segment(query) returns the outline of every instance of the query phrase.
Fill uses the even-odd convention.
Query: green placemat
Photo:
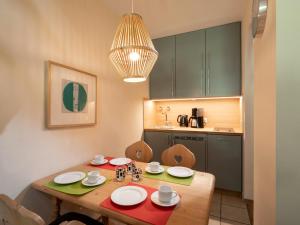
[[[168,167],[164,167],[165,169],[165,171],[163,173],[159,174],[153,174],[147,173],[145,170],[144,175],[144,177],[152,179],[155,179],[172,183],[174,183],[189,186],[190,186],[193,180],[194,176],[194,175],[190,177],[186,178],[180,178],[169,175],[166,171]]]
[[[45,186],[51,189],[68,194],[75,195],[82,195],[87,193],[99,187],[99,186],[92,187],[88,187],[81,184],[81,181],[71,184],[64,185],[53,183],[55,182],[51,181],[47,183],[46,182]],[[100,185],[105,185],[105,184],[107,181],[105,183]]]

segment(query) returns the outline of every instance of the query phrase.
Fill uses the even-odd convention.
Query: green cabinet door
[[[241,95],[241,26],[240,22],[238,22],[229,24],[212,28],[206,29],[206,96],[237,96]]]
[[[172,138],[172,134],[170,133],[164,132],[146,131],[144,133],[144,141],[152,148],[153,152],[153,157],[152,161],[162,162],[161,161],[161,155],[163,151],[171,146]]]
[[[229,190],[241,192],[242,190],[242,136],[208,135],[207,150],[207,172],[212,173],[216,178],[216,187]]]
[[[174,133],[173,136],[173,144],[181,144],[188,148],[188,149],[194,153],[196,160],[196,162],[193,169],[204,172],[206,171],[206,134],[201,134],[181,133]]]
[[[174,98],[174,85],[175,63],[175,36],[170,36],[153,40],[154,45],[159,54],[158,59],[152,70],[150,74],[150,99],[170,98]]]
[[[176,35],[176,69],[175,88],[175,92],[176,98],[182,98],[201,97],[205,96],[205,30],[197,30],[199,31],[190,32]]]

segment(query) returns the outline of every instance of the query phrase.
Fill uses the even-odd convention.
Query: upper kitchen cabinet
[[[175,73],[175,36],[166,37],[153,40],[154,45],[159,54],[158,59],[150,75],[150,99],[165,98],[171,98],[175,97],[174,88],[175,79],[174,81]]]
[[[176,69],[175,82],[175,94],[176,98],[180,98],[201,97],[205,96],[205,29],[197,31],[176,35],[176,61],[175,65]]]
[[[237,96],[241,95],[241,26],[240,22],[238,22],[229,24],[212,28],[206,29],[206,96]]]
[[[156,49],[159,53],[158,59],[150,75],[150,99],[180,98],[216,97],[237,96],[241,96],[241,22],[237,22],[216,27],[185,33],[153,40]]]

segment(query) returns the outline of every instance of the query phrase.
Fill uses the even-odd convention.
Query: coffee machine
[[[192,115],[189,120],[190,126],[193,128],[204,128],[204,109],[202,108],[192,108]]]

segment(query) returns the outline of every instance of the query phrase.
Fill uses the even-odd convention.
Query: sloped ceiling
[[[134,0],[134,11],[142,16],[147,27],[152,37],[152,38],[161,37],[208,27],[242,20],[247,2],[248,0]],[[116,15],[121,17],[122,15],[131,11],[131,0],[102,0]]]

